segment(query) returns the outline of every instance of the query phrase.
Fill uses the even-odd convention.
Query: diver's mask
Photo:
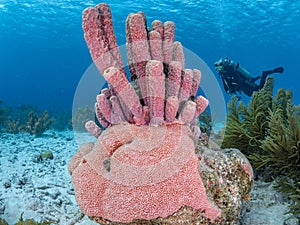
[[[216,71],[219,73],[221,73],[225,71],[226,70],[225,67],[229,65],[231,62],[231,60],[226,57],[225,59],[222,58],[220,59],[216,62],[215,62],[214,66]]]
[[[215,69],[219,74],[223,69],[223,59],[221,58],[216,62],[214,64]]]

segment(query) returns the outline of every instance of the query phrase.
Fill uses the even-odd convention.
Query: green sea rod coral
[[[274,77],[269,77],[266,82],[263,89],[262,88],[259,92],[255,92],[252,96],[247,108],[243,102],[237,100],[237,99],[234,95],[231,100],[228,104],[229,112],[227,116],[227,121],[224,139],[222,144],[222,148],[228,148],[232,147],[240,149],[242,152],[248,156],[252,153],[257,151],[260,152],[260,141],[264,139],[266,135],[268,122],[267,117],[269,113],[269,108],[272,107],[272,95],[274,83]]]
[[[268,125],[267,123],[268,131],[268,135],[264,139],[260,141],[263,154],[259,155],[256,153],[252,154],[250,158],[251,158],[255,167],[260,167],[266,165],[273,167],[273,171],[279,173],[286,170],[288,168],[287,172],[289,176],[293,175],[294,173],[292,169],[299,169],[300,151],[300,118],[298,113],[297,115],[297,109],[292,103],[292,99],[290,91],[286,91],[282,89],[280,89],[277,94],[276,98],[274,100],[271,108],[268,113]]]
[[[300,216],[300,106],[293,105],[292,98],[292,92],[289,90],[279,89],[275,97],[272,95],[274,83],[274,78],[270,77],[261,91],[254,93],[247,107],[242,102],[238,102],[234,96],[228,104],[229,112],[227,119],[227,124],[222,148],[234,147],[239,149],[248,156],[255,169],[262,169],[258,172],[268,171],[269,175],[278,177],[278,189],[289,194],[290,198],[295,202],[291,207],[291,212]]]

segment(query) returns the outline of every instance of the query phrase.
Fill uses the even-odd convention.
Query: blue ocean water
[[[132,12],[142,11],[146,14],[149,26],[153,19],[164,21],[170,20],[176,23],[176,40],[181,41],[184,46],[196,54],[213,70],[214,62],[221,57],[229,57],[238,62],[254,76],[259,75],[262,70],[271,69],[278,66],[284,66],[285,70],[284,74],[275,74],[276,85],[275,89],[281,88],[290,89],[294,92],[294,104],[300,104],[299,76],[300,40],[300,1],[268,0],[257,1],[227,0],[179,0],[174,1],[164,0],[133,1],[127,0],[106,2],[110,5],[113,15],[113,22],[119,45],[125,44],[125,21],[128,14]],[[28,104],[51,110],[71,109],[73,98],[77,85],[85,71],[92,62],[90,55],[83,37],[83,32],[81,28],[81,13],[87,6],[95,6],[99,1],[59,0],[0,0],[0,100],[9,105]],[[230,95],[224,94],[225,101],[229,100]],[[248,101],[249,97],[243,95],[241,99]],[[216,72],[214,72],[221,86],[222,85]]]

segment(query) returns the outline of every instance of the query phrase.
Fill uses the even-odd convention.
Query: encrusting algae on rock
[[[95,110],[96,116],[104,131],[93,121],[86,122],[86,129],[98,139],[95,143],[85,143],[69,162],[69,169],[75,190],[77,203],[82,211],[92,219],[102,224],[232,224],[237,222],[242,199],[250,193],[253,179],[252,167],[244,156],[237,150],[210,149],[199,145],[196,153],[195,143],[201,134],[197,119],[209,103],[203,96],[196,97],[202,73],[196,69],[184,69],[184,57],[182,44],[174,41],[175,23],[168,21],[163,24],[157,20],[153,21],[151,30],[146,27],[146,16],[141,12],[129,15],[126,22],[127,53],[131,77],[134,83],[133,85],[128,81],[112,25],[112,16],[108,4],[102,3],[94,7],[86,8],[83,13],[83,23],[84,35],[93,60],[100,72],[108,82],[109,88],[103,89],[96,99]]]

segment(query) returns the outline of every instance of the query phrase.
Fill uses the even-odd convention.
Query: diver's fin
[[[282,67],[278,67],[272,70],[274,71],[271,72],[276,73],[283,73],[284,72],[284,68],[281,66]]]

